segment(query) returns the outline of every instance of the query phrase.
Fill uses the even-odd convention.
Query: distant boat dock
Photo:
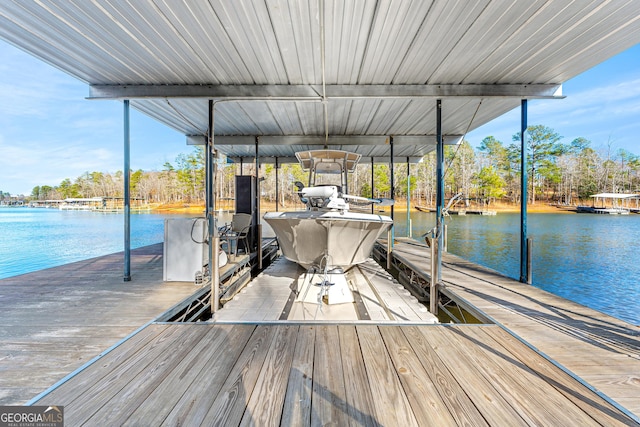
[[[590,196],[594,199],[594,203],[590,206],[576,206],[576,213],[606,214],[604,215],[628,215],[630,212],[639,213],[640,209],[639,203],[640,195],[636,194],[610,193],[601,193]],[[631,207],[631,201],[635,201],[635,207]]]
[[[450,215],[462,215],[460,216],[469,215],[496,215],[498,211],[487,209],[450,209],[446,212]],[[420,206],[415,206],[416,210],[423,212],[436,212],[435,208]]]
[[[36,208],[49,208],[63,210],[78,211],[110,212],[115,213],[124,211],[124,198],[120,197],[92,197],[90,198],[71,198],[47,200],[34,200],[29,203],[29,207]],[[146,211],[151,209],[144,203],[144,200],[139,198],[131,198],[132,204],[131,211]]]

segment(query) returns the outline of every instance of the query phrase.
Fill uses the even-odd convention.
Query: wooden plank
[[[422,365],[403,332],[401,327],[387,326],[380,326],[379,329],[390,356],[418,423],[422,426],[457,426],[456,420],[450,413],[446,405],[438,393],[438,385],[432,379]]]
[[[380,295],[395,317],[400,321],[410,321],[415,322],[424,321],[430,323],[437,323],[437,318],[422,304],[402,285],[372,260],[368,260],[366,263],[359,265],[360,271],[367,276],[373,285],[377,288]]]
[[[491,425],[525,426],[529,425],[496,388],[477,370],[477,366],[468,359],[465,355],[466,350],[451,345],[452,333],[446,328],[419,328],[420,333],[424,335],[426,341],[433,349],[443,363],[463,387],[465,391],[484,418]]]
[[[352,424],[361,425],[376,425],[375,414],[375,406],[369,385],[368,379],[364,365],[357,334],[354,326],[339,325],[338,328],[340,343],[340,352],[343,369],[345,385],[345,397],[347,412]]]
[[[620,390],[618,397],[625,398],[638,398],[638,404],[640,404],[640,372],[622,374],[599,374],[595,373],[591,375],[582,377],[591,385],[600,390],[603,386],[614,385],[621,385],[626,386]]]
[[[494,271],[462,259],[454,255],[444,253],[443,276],[448,292],[455,299],[461,299],[492,318],[588,382],[592,377],[600,390],[620,403],[630,395],[637,395],[638,384],[628,378],[636,378],[640,368],[640,330],[636,326],[552,294],[534,286],[525,285]],[[407,259],[417,269],[419,265],[416,260],[429,258],[428,250],[417,245],[401,243],[395,246],[394,254]],[[611,380],[598,382],[594,375],[610,375]],[[640,412],[633,412],[640,417]]]
[[[272,326],[258,325],[236,362],[211,407],[203,419],[198,421],[197,426],[206,420],[206,424],[230,426],[239,424],[244,414],[247,402],[252,392],[277,328]],[[197,424],[189,420],[185,425],[192,425]]]
[[[210,374],[204,368],[217,353],[212,350],[222,348],[235,327],[231,325],[192,325],[192,327],[207,329],[207,334],[200,339],[173,370],[171,370],[158,386],[151,390],[144,402],[136,402],[137,407],[130,408],[120,414],[121,418],[113,421],[111,425],[160,425],[199,376]],[[246,328],[245,338],[236,329],[238,340],[247,339],[252,328]]]
[[[280,325],[275,327],[276,332],[255,386],[253,389],[240,424],[242,426],[260,425],[271,426],[276,426],[280,424],[281,415],[287,387],[287,382],[291,368],[296,346],[299,325]]]
[[[396,320],[384,301],[379,295],[375,287],[372,287],[365,277],[365,272],[361,266],[355,266],[357,267],[349,271],[349,275],[353,278],[353,282],[357,284],[358,291],[363,300],[364,305],[368,313],[369,317],[373,320]]]
[[[280,319],[289,302],[292,284],[296,283],[300,271],[298,265],[282,258],[277,260],[250,282],[229,301],[225,303],[224,307],[216,313],[215,320],[234,321],[252,321],[259,322]]]
[[[167,329],[167,325],[149,325],[122,343],[115,349],[103,356],[98,361],[77,374],[73,377],[71,381],[65,382],[35,403],[39,405],[59,405],[68,406],[72,404],[105,376],[134,355],[142,348],[154,340]]]
[[[181,333],[177,328],[168,328],[156,338],[148,343],[132,356],[116,366],[92,386],[87,389],[73,404],[73,410],[68,411],[65,420],[71,425],[80,425],[90,418],[122,390],[130,379],[134,378],[150,364],[155,362],[156,358],[168,351],[171,346],[183,340]]]
[[[317,326],[314,357],[312,393],[311,426],[339,425],[348,425],[349,419],[346,409],[346,395],[340,350],[338,330],[336,325]]]
[[[383,340],[377,327],[373,326],[358,325],[356,328],[364,362],[376,408],[376,419],[382,425],[417,426],[418,424],[402,386],[389,356]]]
[[[116,395],[103,405],[92,417],[87,420],[87,424],[100,425],[122,425],[139,406],[146,402],[150,395],[167,379],[180,363],[194,354],[194,350],[200,350],[199,344],[212,329],[202,325],[179,324],[170,326],[179,330],[180,339],[176,341],[135,376],[127,379],[123,387],[118,391]],[[159,400],[158,404],[164,404],[163,400]]]
[[[310,425],[311,415],[311,400],[312,392],[314,351],[316,327],[301,325],[299,329],[291,368],[289,376],[283,409],[282,413],[281,426],[306,426]]]
[[[195,291],[193,284],[185,282],[162,282],[162,244],[132,250],[131,258],[133,281],[122,282],[122,252],[0,280],[3,308],[0,312],[0,323],[6,327],[0,330],[0,372],[10,373],[0,376],[0,405],[23,404],[113,345]],[[16,343],[39,344],[30,347],[25,345],[19,355],[10,350]],[[44,355],[42,349],[50,345],[65,351],[49,351]],[[24,370],[28,365],[29,373],[25,375]],[[5,394],[2,389],[12,391]]]
[[[216,347],[210,346],[210,357],[205,361],[204,366],[200,369],[200,373],[189,386],[188,390],[182,395],[169,414],[161,423],[168,426],[185,425],[201,425],[208,411],[212,406],[229,375],[238,361],[242,352],[247,346],[252,347],[260,336],[253,337],[256,327],[255,325],[234,325],[230,333],[222,337],[223,341]],[[140,425],[135,418],[131,418],[131,425]]]
[[[500,328],[493,328],[482,331],[510,352],[553,386],[568,399],[602,425],[612,426],[617,425],[631,425],[635,424],[615,407],[602,399],[575,379],[563,372],[550,362],[531,349],[525,346],[508,333]]]
[[[452,331],[449,345],[456,346],[462,351],[469,362],[476,365],[478,370],[484,375],[524,419],[535,425],[549,425],[553,424],[564,425],[577,424],[583,426],[594,425],[595,421],[555,389],[544,379],[534,373],[529,367],[503,347],[487,337],[483,331],[494,327],[453,327],[448,330]]]
[[[632,413],[635,414],[640,414],[640,400],[637,394],[631,398],[625,397],[616,397],[616,402]]]
[[[486,421],[478,409],[473,403],[463,388],[439,357],[421,332],[422,327],[412,326],[401,328],[408,342],[425,369],[433,383],[438,385],[437,391],[452,416],[455,420],[457,425],[463,425],[484,426],[488,425]]]

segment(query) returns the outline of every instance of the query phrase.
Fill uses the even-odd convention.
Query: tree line
[[[640,157],[625,150],[614,151],[610,142],[601,148],[594,148],[589,140],[580,137],[565,144],[561,135],[545,125],[529,126],[526,131],[526,155],[529,202],[557,203],[570,205],[589,200],[589,196],[600,192],[633,193],[640,191]],[[447,199],[458,194],[469,204],[475,202],[489,205],[495,202],[520,203],[520,133],[515,133],[509,145],[491,136],[484,138],[476,150],[465,140],[459,146],[445,146],[445,191]],[[178,155],[174,163],[166,162],[161,171],[147,171],[137,170],[131,172],[131,196],[149,203],[202,203],[205,196],[204,150],[197,146],[191,153]],[[113,174],[100,172],[87,172],[74,180],[66,179],[57,186],[38,186],[33,189],[31,199],[42,200],[75,197],[123,197],[123,172],[119,171]],[[405,199],[408,191],[414,204],[434,205],[436,196],[435,153],[431,152],[416,164],[394,163],[394,198]],[[258,175],[261,179],[260,189],[262,199],[286,207],[299,203],[293,182],[307,182],[307,177],[298,164],[284,164],[279,167],[277,175],[273,164],[262,164]],[[360,164],[349,182],[349,193],[366,197],[391,197],[390,164],[379,164]],[[217,165],[216,193],[220,201],[229,201],[235,198],[235,174],[255,174],[255,164],[227,164],[223,158]],[[276,174],[278,191],[276,201]]]

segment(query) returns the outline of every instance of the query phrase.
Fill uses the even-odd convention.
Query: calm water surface
[[[640,239],[640,215],[633,214],[629,216],[577,214],[528,214],[528,236],[533,238],[532,269],[534,285],[555,294],[636,324],[640,324],[640,255],[637,250]],[[520,214],[499,214],[495,216],[453,216],[446,218],[445,222],[448,226],[448,250],[452,253],[505,274],[516,279],[520,277]],[[411,215],[414,236],[420,235],[435,226],[435,214],[415,213]],[[396,236],[406,236],[406,214],[396,215]]]
[[[571,300],[636,324],[640,324],[640,257],[637,252],[640,239],[640,215],[621,216],[562,214],[530,214],[528,220],[528,235],[533,238],[533,279],[534,285]],[[0,208],[0,279],[123,250],[123,215],[24,208]],[[454,216],[447,218],[449,251],[514,278],[519,278],[519,214],[499,214],[495,216]],[[175,215],[140,214],[131,216],[131,243],[134,248],[164,241],[164,218],[176,218]],[[416,212],[411,215],[414,237],[435,226],[435,215]],[[399,212],[396,216],[396,236],[406,236],[406,215]]]
[[[81,211],[61,211],[56,209],[0,208],[0,279],[116,252],[123,251],[124,229],[122,214],[100,213]],[[136,248],[164,241],[164,218],[176,217],[152,214],[137,214],[131,216],[131,247]]]

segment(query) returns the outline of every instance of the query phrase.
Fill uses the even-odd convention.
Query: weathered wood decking
[[[66,425],[195,425],[321,425],[329,422],[338,425],[639,425],[615,405],[634,411],[638,402],[638,328],[446,254],[443,276],[448,293],[472,305],[502,325],[425,325],[423,320],[402,317],[416,309],[396,283],[386,290],[392,304],[378,305],[379,318],[372,317],[364,324],[356,320],[317,319],[317,324],[282,317],[282,306],[266,316],[264,312],[238,318],[238,307],[229,310],[223,323],[173,324],[151,323],[107,352],[103,351],[197,289],[190,283],[162,283],[162,246],[158,245],[133,251],[133,282],[122,283],[122,253],[0,281],[0,301],[7,309],[0,317],[5,326],[0,337],[0,391],[5,404],[21,404],[95,356],[102,354],[39,399],[36,403],[64,405]],[[276,295],[279,286],[284,288],[282,295],[291,297],[294,275],[286,262],[276,262],[270,269],[270,282],[261,291]],[[398,244],[393,253],[418,266],[428,265],[425,247]],[[372,267],[368,274],[376,292],[360,295],[371,302],[383,292],[382,281],[389,279]],[[24,280],[36,283],[29,290],[37,299],[24,299]],[[552,362],[513,336],[512,332],[549,356]],[[228,306],[252,297],[250,287]],[[385,317],[391,312],[400,324],[391,325]],[[556,362],[581,378],[569,375]],[[599,396],[590,386],[607,395]]]
[[[562,298],[530,285],[524,284],[451,254],[444,253],[442,277],[447,294],[460,301],[465,301],[551,358],[640,418],[640,327],[628,323]],[[412,265],[417,269],[428,270],[430,252],[426,246],[415,243],[404,242],[394,246],[394,256]]]
[[[410,326],[275,324],[151,324],[129,340],[42,398],[37,404],[64,405],[67,425],[266,425],[352,425],[397,426],[493,425],[497,426],[538,425],[631,425],[631,421],[604,400],[497,326]]]
[[[131,261],[132,282],[123,282],[123,253],[118,253],[0,280],[0,404],[23,404],[134,331],[154,319],[172,306],[193,293],[196,289],[193,283],[177,282],[162,283],[162,243],[133,250]]]
[[[305,286],[305,270],[296,264],[281,257],[261,273],[244,289],[215,314],[214,320],[236,322],[242,321],[257,322],[281,320],[304,321],[370,321],[382,323],[392,322],[437,323],[437,319],[388,273],[371,259],[347,271],[345,276],[356,300],[355,304],[319,304],[316,300],[321,288],[317,284],[322,280],[322,274],[317,274],[309,286]],[[296,299],[301,296],[306,296],[307,303]]]

